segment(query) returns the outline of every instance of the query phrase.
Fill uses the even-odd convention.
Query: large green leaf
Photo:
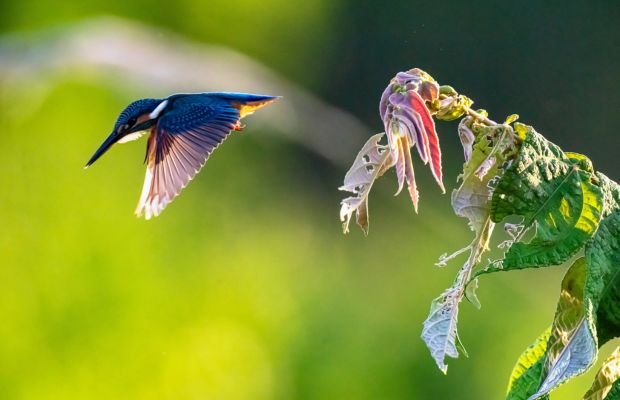
[[[615,210],[601,222],[598,231],[591,243],[587,247],[585,253],[588,260],[588,273],[586,285],[586,297],[591,303],[592,311],[596,318],[596,324],[601,344],[614,337],[620,336],[620,210]]]
[[[495,222],[501,222],[506,216],[515,215],[523,217],[523,222],[503,259],[494,263],[479,273],[556,265],[563,263],[576,254],[594,234],[599,223],[603,206],[603,198],[601,190],[595,183],[597,179],[593,173],[589,161],[583,156],[575,154],[566,154],[557,146],[548,141],[530,127],[518,123],[517,130],[526,131],[526,137],[516,160],[506,171],[499,182],[491,200],[491,219]],[[535,234],[529,243],[520,242],[530,228],[535,228]]]
[[[591,387],[585,395],[583,400],[602,400],[605,398],[612,388],[613,383],[620,378],[620,347],[618,347],[604,362],[597,374]]]
[[[598,181],[599,186],[603,195],[603,209],[602,214],[604,218],[616,210],[620,208],[620,185],[613,181],[603,174],[599,172],[596,172],[596,177]]]
[[[511,374],[507,392],[507,400],[526,400],[538,390],[543,370],[543,364],[548,342],[551,332],[551,326],[537,338],[535,342],[526,349],[519,358]]]
[[[620,335],[620,210],[615,210],[602,220],[594,237],[586,247],[585,258],[578,259],[568,271],[563,281],[562,290],[542,368],[540,388],[529,399],[535,399],[545,395],[569,379],[584,372],[594,363],[597,353],[597,347],[612,338]],[[605,383],[600,376],[605,374],[604,370],[599,376],[588,395],[593,399],[600,399],[604,396],[603,392],[609,391],[609,385],[618,377],[612,374]],[[531,368],[534,377],[538,365]]]
[[[584,299],[584,289],[586,282],[586,258],[579,258],[566,273],[562,283],[562,288],[544,359],[541,377],[541,383],[537,391],[529,397],[530,400],[537,399],[548,394],[552,390],[569,379],[584,372],[594,363],[597,352],[597,343],[595,330],[592,323],[592,315],[584,304],[589,301]]]

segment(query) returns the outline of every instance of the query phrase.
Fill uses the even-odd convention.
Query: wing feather
[[[181,101],[172,105],[172,109],[161,116],[156,126],[152,129],[149,139],[147,154],[147,171],[141,197],[135,213],[139,216],[144,215],[146,219],[159,215],[164,208],[171,202],[200,170],[214,150],[220,145],[239,122],[240,116],[239,109],[225,102],[204,104]]]

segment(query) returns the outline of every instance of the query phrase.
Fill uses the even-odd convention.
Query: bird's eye
[[[136,118],[135,117],[130,119],[129,120],[127,124],[128,128],[129,127],[133,126],[136,122]]]

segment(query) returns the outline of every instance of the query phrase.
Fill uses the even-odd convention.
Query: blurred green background
[[[462,303],[459,332],[471,357],[451,361],[447,377],[439,372],[419,336],[432,299],[451,283],[459,263],[440,269],[433,266],[439,255],[467,245],[470,235],[465,221],[452,216],[448,196],[441,196],[427,171],[418,169],[422,196],[420,214],[415,216],[405,194],[394,199],[395,181],[391,175],[379,181],[371,198],[371,233],[366,239],[356,227],[344,237],[337,216],[342,193],[336,191],[346,170],[281,135],[271,134],[248,118],[246,133],[229,139],[190,186],[158,219],[146,222],[131,216],[142,186],[144,143],[116,147],[86,173],[81,167],[109,131],[120,109],[145,93],[97,74],[58,73],[17,84],[0,79],[0,178],[3,188],[0,200],[0,399],[501,399],[516,356],[551,322],[564,267],[483,277],[479,293],[483,309]],[[362,2],[350,0],[274,1],[109,1],[51,2],[36,0],[0,1],[0,27],[5,43],[32,31],[43,43],[50,29],[55,33],[83,20],[104,15],[136,20],[195,41],[226,46],[248,55],[289,81],[362,120],[373,132],[382,130],[377,111],[379,95],[395,72],[417,66],[475,99],[498,120],[513,112],[564,148],[588,154],[600,170],[619,180],[617,123],[620,109],[620,5],[617,1],[439,2]],[[443,145],[447,187],[452,190],[462,159],[454,124],[443,123],[438,126]],[[552,399],[579,399],[591,382],[592,372],[559,389]]]

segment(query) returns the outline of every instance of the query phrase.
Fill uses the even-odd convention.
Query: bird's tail
[[[260,95],[237,93],[217,93],[218,96],[230,102],[234,107],[239,109],[240,113],[240,118],[242,118],[253,113],[257,110],[272,103],[276,100],[280,98],[280,96],[274,96]]]

